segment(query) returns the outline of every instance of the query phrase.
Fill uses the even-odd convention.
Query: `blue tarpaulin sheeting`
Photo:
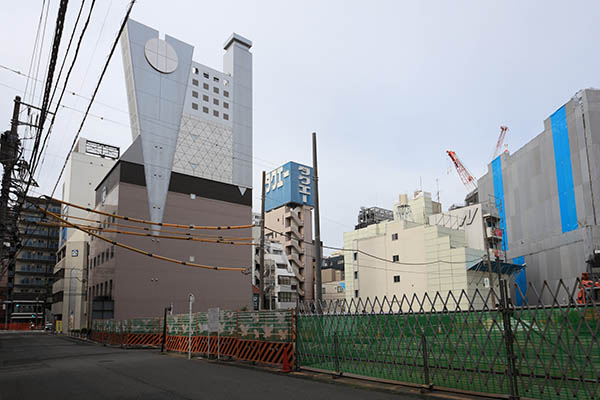
[[[492,272],[497,273],[498,271],[498,263],[500,266],[500,270],[501,274],[509,274],[511,275],[525,268],[525,265],[519,265],[510,263],[502,262],[491,261],[491,266]],[[482,260],[476,264],[467,269],[473,271],[477,271],[488,272],[488,268],[487,261]]]

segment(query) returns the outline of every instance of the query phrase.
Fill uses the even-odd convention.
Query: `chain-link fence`
[[[576,300],[580,284],[569,290],[562,282],[552,290],[546,283],[539,292],[530,286],[528,294],[530,299],[552,298],[552,304],[541,306],[528,305],[521,307],[512,306],[504,280],[499,293],[489,292],[484,296],[480,292],[427,296],[327,302],[299,304],[297,311],[297,334],[296,361],[299,367],[358,375],[375,379],[397,381],[461,391],[508,395],[514,398],[561,399],[600,399],[600,349],[598,337],[600,322],[600,304],[588,300],[579,305]]]

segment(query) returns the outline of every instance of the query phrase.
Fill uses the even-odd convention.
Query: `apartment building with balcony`
[[[314,300],[314,278],[312,232],[312,210],[314,205],[312,179],[313,175],[311,167],[293,162],[289,162],[271,171],[266,174],[265,191],[265,223],[266,231],[270,236],[270,240],[281,243],[298,283],[296,291],[299,300]]]
[[[49,309],[52,301],[53,270],[58,246],[59,228],[50,224],[50,220],[37,206],[45,208],[52,212],[60,214],[60,205],[55,202],[28,197],[25,201],[18,223],[18,228],[22,239],[21,247],[16,256],[14,270],[8,270],[8,300],[7,305],[9,322],[30,322],[41,324],[50,317]]]
[[[312,242],[312,207],[301,205],[289,204],[270,211],[265,214],[265,224],[270,240],[281,243],[284,253],[289,261],[291,268],[298,283],[296,290],[297,295],[300,300],[312,300],[314,295],[313,247]]]
[[[266,234],[265,247],[264,300],[265,308],[273,310],[278,309],[289,309],[295,307],[298,297],[298,280],[289,260],[285,253],[284,247],[282,243],[271,240],[273,234]],[[254,260],[252,268],[252,285],[258,288],[260,285],[260,247],[256,244],[253,248]],[[256,225],[253,229],[253,236],[255,244],[260,242],[260,228]],[[255,221],[258,219],[254,216]]]

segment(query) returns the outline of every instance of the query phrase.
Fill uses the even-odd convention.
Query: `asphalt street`
[[[350,399],[397,400],[418,399],[418,397],[362,389],[340,384],[333,384],[266,372],[258,369],[242,368],[228,365],[164,355],[155,350],[127,350],[82,342],[72,339],[44,333],[0,333],[0,400],[92,399],[138,399],[151,400],[174,399],[226,399],[263,400],[268,399],[287,400]]]

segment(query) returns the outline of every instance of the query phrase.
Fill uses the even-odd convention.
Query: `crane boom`
[[[502,148],[506,134],[508,130],[508,126],[501,126],[500,129],[501,129],[499,137],[496,146],[494,154],[492,159],[494,159],[500,155],[502,151]]]
[[[471,173],[468,170],[462,163],[454,151],[448,150],[446,152],[452,161],[458,173],[461,180],[469,192],[471,192],[478,188],[475,180]]]

